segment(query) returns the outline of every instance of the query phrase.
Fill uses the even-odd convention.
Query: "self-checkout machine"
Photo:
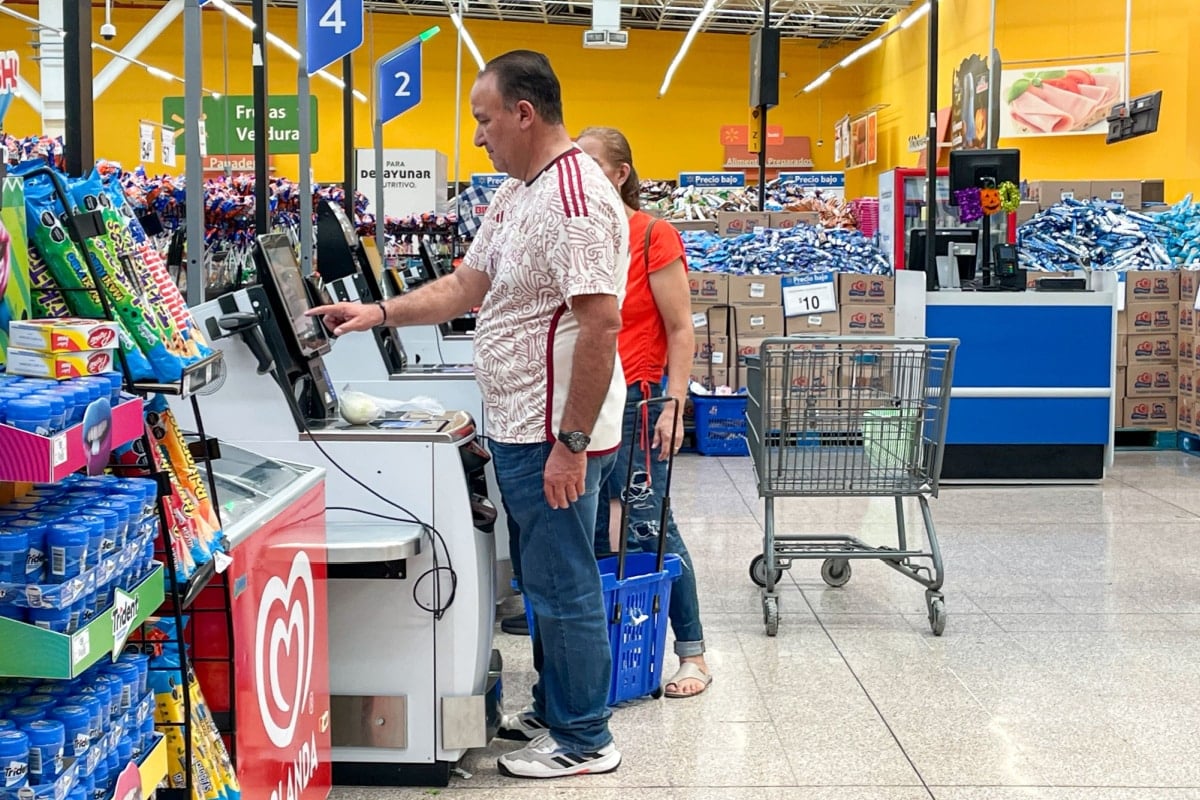
[[[413,335],[446,336],[436,325],[417,328],[374,328],[369,335],[342,336],[324,361],[331,382],[337,390],[348,388],[391,400],[406,401],[416,397],[431,397],[446,407],[467,411],[476,422],[476,437],[486,437],[486,421],[470,353],[462,363],[425,360],[417,364],[411,355]],[[341,206],[323,199],[318,205],[316,234],[317,268],[332,300],[372,303],[404,293],[409,285],[406,276],[384,267],[372,242],[361,239]],[[512,573],[509,559],[507,522],[492,463],[485,466],[490,501],[496,510],[496,579],[500,595],[506,595]],[[442,275],[431,252],[421,251],[421,273],[423,280],[435,280]]]
[[[477,444],[474,420],[465,412],[395,414],[368,425],[350,425],[339,418],[337,390],[326,369],[324,356],[351,339],[330,341],[320,322],[304,313],[325,297],[301,272],[291,241],[283,233],[259,236],[256,257],[261,285],[230,293],[193,309],[193,315],[224,355],[227,373],[224,389],[205,399],[206,430],[221,440],[287,462],[318,465],[326,470],[330,682],[332,699],[333,772],[335,784],[444,784],[452,767],[470,747],[483,746],[499,721],[499,657],[491,648],[494,619],[495,512],[486,496],[486,452]]]

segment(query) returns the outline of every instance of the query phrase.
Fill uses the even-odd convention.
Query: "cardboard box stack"
[[[1180,284],[1180,298],[1178,316],[1178,330],[1177,429],[1186,433],[1196,433],[1199,429],[1196,420],[1196,410],[1197,406],[1195,388],[1197,370],[1200,366],[1195,357],[1197,334],[1195,304],[1198,289],[1197,272],[1183,269],[1179,274]]]
[[[895,300],[894,277],[877,275],[839,274],[835,283],[838,299],[836,309],[823,313],[784,317],[782,279],[776,275],[755,275],[741,276],[690,272],[689,279],[697,350],[693,362],[693,379],[707,387],[728,385],[736,389],[746,385],[746,357],[757,355],[763,339],[795,335],[844,336],[890,336],[895,334]]]
[[[1048,180],[1034,181],[1029,184],[1029,200],[1043,210],[1065,199],[1084,201],[1094,198],[1118,203],[1132,210],[1141,210],[1146,204],[1161,203],[1161,181],[1150,181],[1137,179],[1105,180]],[[1018,212],[1018,225],[1023,221],[1019,216],[1026,210],[1021,208]]]
[[[1176,430],[1180,417],[1191,418],[1191,404],[1188,398],[1187,411],[1181,414],[1178,403],[1184,396],[1180,390],[1185,380],[1181,373],[1184,353],[1194,354],[1193,314],[1187,314],[1185,327],[1181,327],[1183,309],[1194,302],[1195,286],[1189,286],[1192,300],[1182,305],[1180,272],[1169,271],[1132,271],[1125,274],[1125,309],[1118,312],[1117,387],[1121,394],[1117,427],[1162,430]]]

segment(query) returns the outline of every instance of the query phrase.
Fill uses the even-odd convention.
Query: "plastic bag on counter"
[[[400,413],[414,411],[436,416],[445,413],[445,407],[436,399],[425,396],[419,396],[406,400],[399,400],[380,397],[366,393],[352,390],[347,386],[339,394],[339,412],[345,421],[354,425],[362,425]]]

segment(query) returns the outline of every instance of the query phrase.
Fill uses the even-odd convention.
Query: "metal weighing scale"
[[[375,329],[371,336],[353,335],[340,338],[336,347],[323,359],[330,379],[336,388],[347,387],[388,399],[407,399],[418,396],[435,397],[444,407],[465,410],[476,422],[478,436],[487,436],[482,399],[473,371],[473,335],[452,335],[446,326],[417,326],[403,328],[403,344],[396,329]],[[365,247],[342,207],[323,199],[317,207],[317,268],[332,299],[371,303],[398,295],[405,290],[395,272],[384,268],[374,247]],[[497,511],[496,538],[497,563],[496,584],[501,596],[509,595],[512,572],[509,557],[507,522],[491,463],[486,468],[491,502]],[[435,279],[441,275],[433,255],[423,248],[421,256],[428,279]]]
[[[499,654],[492,649],[495,602],[496,510],[488,499],[487,454],[478,444],[471,414],[455,410],[438,415],[406,413],[365,426],[346,425],[338,416],[337,392],[324,363],[333,346],[319,320],[303,316],[321,294],[301,273],[291,242],[283,234],[260,235],[256,254],[261,285],[239,290],[192,309],[194,317],[224,355],[228,386],[204,400],[207,433],[224,441],[286,462],[314,464],[326,470],[327,546],[334,784],[343,785],[445,785],[452,768],[469,748],[485,746],[498,726],[500,705]],[[376,333],[373,357],[403,364],[404,350],[391,330]],[[359,335],[336,341],[339,348],[358,339],[370,344],[372,336]],[[180,403],[175,410],[184,422],[192,419],[189,408]]]

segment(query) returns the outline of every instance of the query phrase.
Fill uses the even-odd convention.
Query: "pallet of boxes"
[[[1117,446],[1156,447],[1164,440],[1156,433],[1177,431],[1184,420],[1190,427],[1192,415],[1191,386],[1186,394],[1182,390],[1185,374],[1189,382],[1192,375],[1194,344],[1192,304],[1197,290],[1189,273],[1182,288],[1180,271],[1128,271],[1119,290],[1124,292],[1124,305],[1118,309],[1116,387],[1121,393],[1117,406]],[[1180,303],[1181,287],[1193,301]]]
[[[1180,296],[1178,320],[1179,329],[1177,427],[1182,434],[1193,436],[1200,432],[1196,417],[1197,406],[1196,377],[1200,364],[1196,356],[1196,341],[1200,332],[1197,327],[1195,306],[1200,283],[1200,273],[1186,269],[1180,271]]]

